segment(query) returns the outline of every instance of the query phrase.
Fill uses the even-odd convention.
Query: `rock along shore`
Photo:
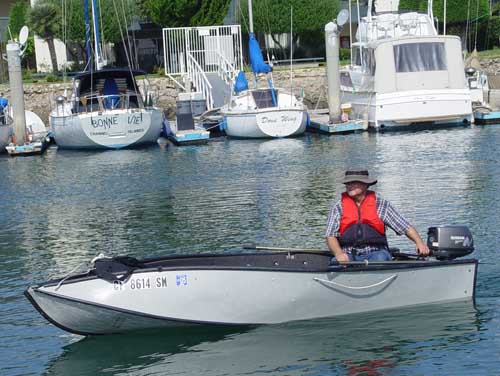
[[[45,123],[48,127],[48,117],[51,110],[55,105],[55,98],[60,95],[71,96],[72,86],[71,79],[64,83],[24,83],[25,101],[25,109],[36,113]],[[325,69],[322,67],[299,68],[293,70],[293,75],[292,79],[294,92],[298,95],[304,95],[304,99],[309,108],[314,108],[319,99],[319,107],[326,105],[326,93],[325,88],[326,82]],[[158,99],[157,106],[164,110],[168,117],[172,117],[175,113],[176,98],[179,91],[180,91],[174,81],[167,77],[153,78],[149,78],[150,83],[159,94]],[[274,71],[273,76],[275,87],[290,88],[290,71]],[[8,99],[10,96],[10,89],[8,83],[0,85],[0,90]],[[252,74],[247,74],[250,83],[252,79]]]

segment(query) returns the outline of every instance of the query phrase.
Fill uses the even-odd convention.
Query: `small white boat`
[[[6,98],[0,96],[0,153],[5,152],[5,148],[10,142],[12,134],[12,130],[13,118],[9,115],[8,106],[8,102]]]
[[[49,140],[48,133],[45,125],[38,115],[30,111],[25,111],[26,128],[26,143],[22,145],[18,145],[11,141],[5,148],[9,155],[14,156],[22,155],[23,156],[42,154],[48,146]]]
[[[30,287],[24,293],[42,315],[55,325],[70,332],[84,335],[113,333],[159,327],[188,326],[198,324],[236,325],[271,324],[442,302],[469,300],[474,298],[476,274],[478,261],[474,259],[453,259],[472,252],[472,238],[469,232],[456,227],[440,227],[432,231],[428,241],[438,259],[427,260],[401,259],[401,253],[394,261],[366,263],[361,262],[331,263],[331,255],[327,252],[310,252],[290,249],[285,252],[208,254],[173,256],[140,260],[128,257],[108,258],[101,257],[94,260],[92,268],[86,273],[68,276]]]
[[[5,148],[9,143],[11,138],[12,132],[11,121],[10,122],[6,124],[2,123],[2,121],[0,118],[0,153],[4,152],[6,150]],[[9,119],[7,118],[6,120],[11,120]]]
[[[57,145],[62,148],[77,149],[116,149],[151,144],[156,142],[161,132],[163,117],[162,111],[151,104],[151,98],[147,93],[144,98],[134,77],[145,74],[141,71],[125,69],[106,69],[97,71],[88,71],[74,77],[73,94],[68,101],[61,97],[49,117],[51,132]]]

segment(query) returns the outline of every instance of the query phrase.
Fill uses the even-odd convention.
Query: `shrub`
[[[49,74],[45,76],[46,83],[47,82],[57,82],[58,80],[58,79],[55,75],[51,74]]]
[[[340,48],[339,55],[339,60],[341,61],[346,60],[350,60],[351,56],[351,53],[349,48]]]

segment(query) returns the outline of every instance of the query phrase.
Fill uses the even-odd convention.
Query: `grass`
[[[482,51],[478,52],[479,58],[482,59],[495,59],[500,58],[500,48],[494,48],[494,49]]]

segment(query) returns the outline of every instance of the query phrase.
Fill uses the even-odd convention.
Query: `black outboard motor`
[[[439,260],[450,260],[467,255],[473,252],[474,248],[472,235],[467,226],[455,226],[451,225],[449,226],[437,226],[428,228],[428,233],[427,244],[431,252],[431,254]]]

